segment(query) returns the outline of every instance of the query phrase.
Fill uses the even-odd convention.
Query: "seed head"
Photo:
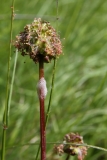
[[[16,40],[14,46],[20,51],[23,56],[28,55],[29,55],[32,60],[36,63],[38,63],[41,59],[41,57],[44,62],[48,63],[53,59],[59,56],[62,52],[62,47],[60,39],[55,30],[50,24],[49,22],[42,21],[39,17],[39,19],[34,19],[34,20],[31,24],[27,25],[24,27],[24,31],[20,32],[20,33],[17,37],[16,35]]]
[[[64,153],[69,154],[67,155],[73,156],[77,155],[78,159],[79,160],[83,160],[84,158],[87,154],[87,147],[81,145],[85,142],[83,142],[83,137],[81,136],[77,133],[76,134],[74,133],[68,133],[70,134],[66,134],[64,137],[64,139],[63,144],[57,145],[54,147],[54,151],[60,155],[62,155]]]

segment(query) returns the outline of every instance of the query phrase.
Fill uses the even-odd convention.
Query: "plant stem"
[[[8,104],[8,118],[9,116],[10,108],[12,96],[13,88],[14,81],[15,77],[16,67],[18,56],[18,50],[16,49],[15,57],[14,62],[13,70],[11,82],[10,89],[9,97]],[[9,117],[8,120],[9,122]]]
[[[67,155],[66,160],[69,160],[70,156],[71,155]]]
[[[46,143],[45,128],[45,115],[44,102],[44,98],[41,98],[41,96],[39,97],[40,105],[40,130],[41,134],[40,132],[41,136],[41,160],[46,160]],[[42,78],[44,78],[44,63],[42,59],[39,63],[39,80]]]
[[[48,121],[50,113],[51,107],[51,102],[52,96],[54,85],[55,74],[56,66],[56,61],[57,61],[55,57],[54,61],[53,72],[52,77],[51,88],[49,100],[48,106],[46,114],[46,119],[45,128],[46,128]]]
[[[12,40],[12,36],[13,24],[14,10],[14,1],[16,0],[12,0],[11,13],[11,19],[10,34],[10,39],[9,48],[8,63],[7,79],[6,94],[5,106],[3,118],[3,128],[2,141],[1,156],[1,160],[5,160],[5,153],[6,139],[6,131],[8,127],[8,115],[9,103],[8,105],[9,101],[9,93],[10,81],[9,83],[10,77],[10,67],[11,55],[11,51],[12,43],[11,45]]]
[[[6,137],[5,139],[6,135],[6,132],[4,128],[3,130],[2,141],[2,145],[1,156],[1,160],[4,160],[5,158],[5,145]]]
[[[54,86],[54,81],[55,75],[56,65],[57,59],[54,59],[54,63],[52,76],[51,87],[50,95],[49,100],[48,106],[46,114],[45,128],[45,130],[48,122],[51,106],[51,100]],[[35,160],[39,159],[38,158],[39,153],[40,149],[40,143],[39,145],[36,156]]]

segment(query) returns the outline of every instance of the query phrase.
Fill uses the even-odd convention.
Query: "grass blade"
[[[5,160],[5,153],[6,139],[6,130],[8,127],[8,117],[9,103],[9,93],[10,81],[9,83],[10,79],[10,67],[11,53],[12,43],[11,45],[12,39],[13,24],[14,9],[14,0],[12,1],[11,12],[11,19],[10,34],[10,40],[9,49],[8,64],[7,79],[6,94],[5,104],[5,108],[3,118],[3,128],[2,143],[1,156],[1,160]]]

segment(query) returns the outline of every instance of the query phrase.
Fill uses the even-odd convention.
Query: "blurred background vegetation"
[[[79,133],[84,139],[85,143],[102,147],[107,148],[107,70],[107,0],[59,0],[59,6],[57,9],[56,0],[28,0],[24,1],[20,0],[15,0],[15,13],[16,15],[13,24],[13,41],[18,33],[23,30],[24,26],[32,22],[34,18],[42,18],[50,22],[57,30],[62,40],[63,46],[63,53],[58,60],[57,64],[54,89],[53,93],[51,109],[49,121],[47,127],[47,142],[61,142],[65,134],[72,132]],[[6,159],[11,160],[24,160],[22,159],[30,160],[34,160],[37,152],[38,145],[28,145],[20,146],[21,144],[34,143],[39,142],[39,103],[36,91],[36,86],[38,79],[38,65],[27,57],[22,57],[19,52],[12,98],[9,121],[9,128],[7,131],[6,148]],[[7,66],[9,50],[10,30],[11,1],[1,0],[0,3],[1,6],[0,11],[0,72],[0,114],[0,147],[1,149],[2,127],[2,120],[5,102],[6,88]],[[97,160],[107,160],[107,154],[106,152],[90,148],[86,159]],[[45,105],[47,110],[49,96],[51,85],[53,62],[49,64],[45,64],[45,77],[47,81],[48,90],[48,94]],[[53,144],[47,144],[47,160],[56,160],[65,159],[65,156],[60,157],[53,154]],[[12,73],[15,55],[13,46],[11,61],[11,73]],[[58,21],[56,20],[57,10],[58,9]],[[76,159],[75,157],[71,157],[72,160]]]

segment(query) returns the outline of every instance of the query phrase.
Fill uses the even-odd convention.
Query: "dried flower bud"
[[[32,60],[36,63],[38,63],[40,60],[42,58],[44,62],[48,63],[53,59],[59,56],[62,52],[62,47],[60,39],[55,30],[50,24],[49,22],[45,22],[43,21],[39,18],[40,19],[34,19],[34,20],[31,25],[27,25],[24,27],[24,31],[22,32],[17,36],[16,37],[16,41],[14,45],[17,49],[18,47],[18,51],[20,51],[23,56],[28,55],[29,55]]]
[[[83,137],[81,136],[77,133],[76,134],[74,133],[68,133],[70,134],[66,134],[64,138],[64,141],[74,143],[79,143],[79,144],[83,143]]]
[[[57,146],[56,144],[54,148],[55,153],[59,154],[61,157],[62,153],[64,153],[63,149],[65,147],[63,146],[65,145],[61,144]]]
[[[63,144],[61,144],[57,146],[55,146],[55,148],[56,152],[60,155],[63,153],[67,153],[69,155],[73,156],[77,155],[78,159],[79,160],[83,160],[84,158],[87,154],[87,147],[81,145],[84,143],[83,141],[83,137],[81,136],[77,133],[76,134],[74,133],[68,133],[70,134],[66,134],[64,137],[64,139]],[[78,145],[79,143],[80,145]]]

